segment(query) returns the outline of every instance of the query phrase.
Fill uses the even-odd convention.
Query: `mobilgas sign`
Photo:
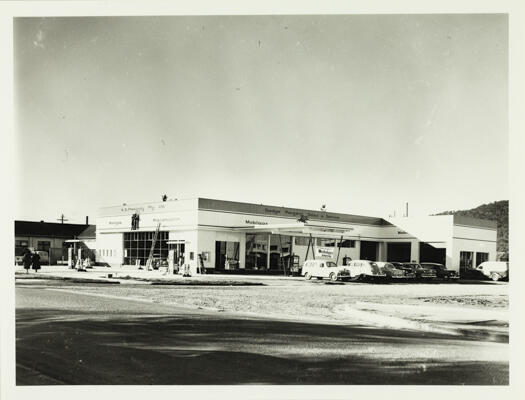
[[[334,251],[334,247],[317,247],[315,248],[316,258],[332,259],[333,257]]]

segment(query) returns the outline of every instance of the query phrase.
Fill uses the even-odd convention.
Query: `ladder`
[[[152,242],[152,245],[150,251],[149,256],[146,263],[146,268],[149,272],[150,271],[154,268],[152,268],[153,256],[155,245],[159,234],[160,228],[161,223],[159,222],[156,229]]]

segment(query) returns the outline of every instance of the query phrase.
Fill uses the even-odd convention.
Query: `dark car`
[[[426,263],[421,263],[421,266],[425,268],[429,268],[434,270],[436,272],[436,276],[439,278],[446,279],[459,279],[459,275],[456,271],[447,269],[446,268],[443,264],[435,263],[428,263],[424,262]]]
[[[426,268],[422,267],[419,263],[402,263],[401,262],[400,267],[407,271],[409,271],[415,274],[415,278],[418,279],[431,279],[436,278],[437,275],[434,269],[430,268]]]
[[[387,262],[375,262],[378,266],[386,276],[387,278],[395,280],[415,278],[415,274],[414,274],[399,267],[396,267],[393,263]]]
[[[404,271],[406,280],[407,279],[414,279],[416,278],[416,274],[415,273],[412,269],[407,267],[404,264],[406,263],[398,262],[392,262],[389,264],[391,264],[397,269]]]

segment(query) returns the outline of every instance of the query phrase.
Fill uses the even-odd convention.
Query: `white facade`
[[[366,258],[381,261],[396,261],[391,257],[404,257],[403,261],[418,261],[429,254],[438,254],[448,268],[459,270],[461,252],[470,252],[475,262],[478,253],[490,260],[496,260],[496,226],[492,222],[446,216],[435,216],[420,218],[398,218],[387,221],[381,218],[360,216],[199,198],[177,200],[155,203],[126,205],[100,208],[97,222],[97,261],[115,265],[132,262],[134,257],[146,257],[149,252],[145,245],[139,250],[128,250],[126,238],[136,237],[132,233],[141,233],[150,238],[160,222],[160,231],[167,232],[168,243],[175,241],[184,242],[184,261],[195,271],[200,261],[208,269],[224,269],[223,260],[234,259],[237,268],[256,268],[270,269],[292,253],[298,256],[301,264],[308,258],[314,257],[314,249],[324,244],[333,246],[343,240],[344,246],[339,249],[335,246],[332,253],[335,261],[346,256],[353,259]],[[138,229],[132,230],[132,214],[140,215]],[[307,245],[311,236],[314,246]]]

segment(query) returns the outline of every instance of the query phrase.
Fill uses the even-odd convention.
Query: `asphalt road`
[[[16,285],[16,356],[18,385],[65,385],[224,384],[390,384],[508,385],[508,344],[506,340],[481,341],[479,337],[457,336],[375,328],[364,326],[311,323],[243,317],[233,314],[191,309],[131,300],[116,299],[78,293],[60,291],[61,286],[48,282]]]

